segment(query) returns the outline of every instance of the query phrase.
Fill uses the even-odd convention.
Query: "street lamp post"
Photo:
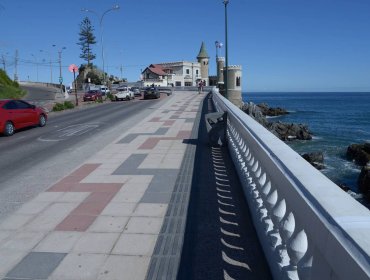
[[[227,23],[227,6],[229,2],[229,0],[223,0],[224,5],[225,9],[225,67],[226,71],[224,71],[224,78],[225,94],[225,98],[228,99],[228,35],[227,30],[228,32]]]
[[[58,49],[58,54],[59,70],[59,75],[60,73],[59,77],[60,91],[60,92],[63,96],[63,89],[62,85],[63,81],[62,72],[62,53],[64,49],[65,51],[66,47],[62,47],[59,51]],[[56,45],[54,44],[51,46],[56,47]]]
[[[105,60],[104,53],[103,34],[103,21],[104,17],[108,12],[121,9],[119,8],[121,7],[117,4],[115,5],[104,12],[103,13],[100,17],[99,25],[101,33],[101,40],[102,56],[102,60],[103,66],[102,64],[103,70],[103,79],[104,85],[106,81],[105,70]],[[81,10],[85,12],[89,12],[93,13],[99,17],[99,14],[92,10],[88,9],[83,9]]]
[[[219,55],[218,49],[220,49],[223,45],[223,43],[218,41],[215,41],[216,53],[216,60],[218,57],[218,53]]]

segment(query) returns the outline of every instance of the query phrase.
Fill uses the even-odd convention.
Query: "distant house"
[[[209,85],[208,68],[208,62],[209,58],[207,53],[205,47],[204,43],[202,43],[200,51],[197,57],[198,62],[191,62],[183,61],[166,63],[150,64],[142,73],[142,81],[144,86],[149,86],[153,84],[157,86],[174,86],[178,87],[195,86],[201,81],[205,81],[205,85]]]
[[[198,81],[200,81],[202,78],[200,74],[200,63],[194,62],[188,62],[183,61],[179,62],[165,63],[156,64],[152,64],[145,69],[142,73],[143,81],[145,86],[151,85],[153,84],[157,86],[175,86],[179,87],[186,86],[196,86]]]

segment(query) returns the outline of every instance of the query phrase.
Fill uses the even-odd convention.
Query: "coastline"
[[[278,121],[307,124],[313,135],[313,140],[297,140],[285,142],[295,151],[300,154],[322,151],[324,155],[324,163],[326,168],[320,171],[338,185],[343,184],[349,187],[351,191],[358,192],[357,181],[362,167],[346,159],[346,149],[350,144],[370,141],[370,113],[367,108],[366,104],[370,104],[370,92],[351,93],[347,92],[300,92],[257,92],[251,93],[242,92],[242,98],[244,102],[252,102],[256,104],[265,103],[272,107],[281,107],[287,110],[290,114],[277,117],[269,118],[269,121]]]

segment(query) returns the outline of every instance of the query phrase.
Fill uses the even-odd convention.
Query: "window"
[[[199,74],[199,70],[197,68],[196,73],[197,76]]]
[[[239,87],[240,87],[240,77],[236,77],[236,86]]]
[[[181,87],[182,85],[181,86],[181,81],[176,81],[176,86],[177,86]]]
[[[185,82],[185,86],[188,87],[188,86],[192,86],[192,83],[190,82]]]
[[[15,109],[17,108],[16,103],[13,101],[11,101],[9,102],[2,107],[5,109],[9,109],[7,110]]]
[[[190,70],[188,69],[186,69],[186,74],[190,74]]]

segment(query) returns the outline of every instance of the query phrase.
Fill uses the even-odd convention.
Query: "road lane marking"
[[[80,136],[95,129],[97,129],[104,123],[88,123],[84,124],[80,124],[72,125],[62,128],[59,129],[54,132],[51,132],[50,135],[46,136],[42,136],[38,138],[39,141],[52,142],[62,141],[72,137],[79,136]]]

